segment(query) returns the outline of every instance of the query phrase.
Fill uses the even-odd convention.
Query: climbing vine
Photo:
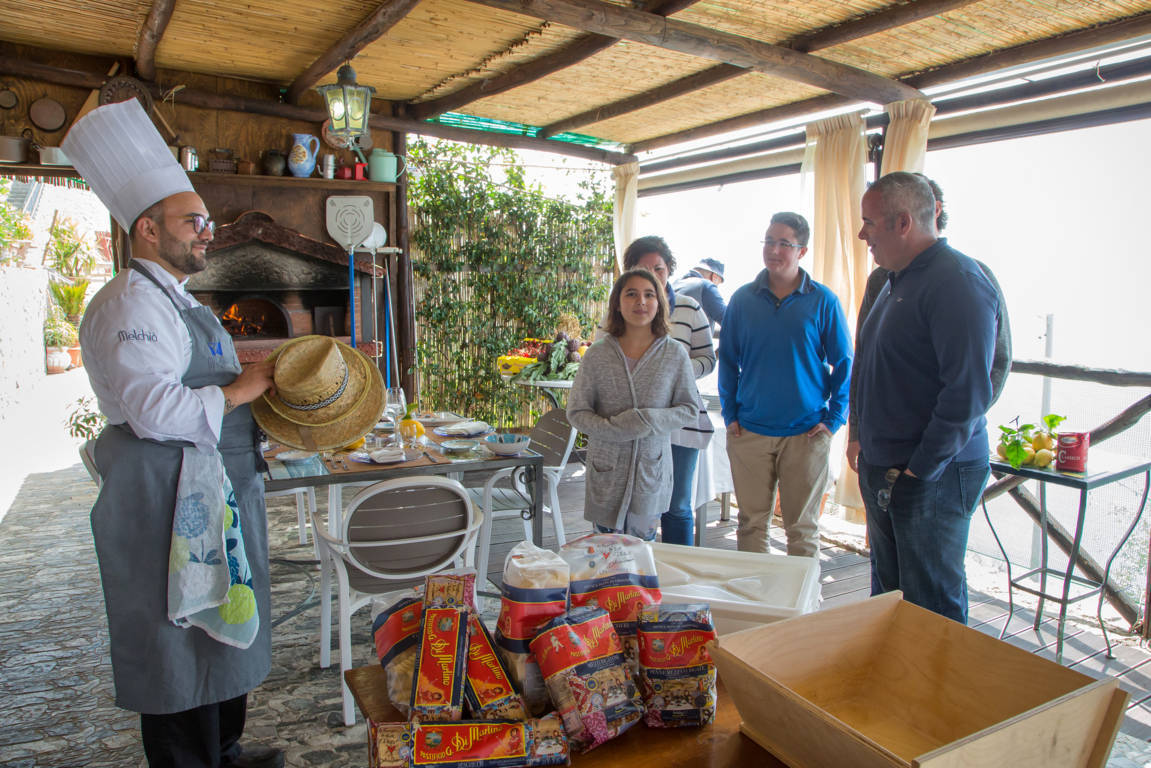
[[[563,314],[573,315],[589,338],[602,311],[609,291],[613,256],[611,202],[603,181],[583,180],[575,201],[553,200],[525,179],[525,171],[511,150],[415,140],[408,148],[413,175],[408,194],[413,222],[411,237],[417,296],[416,312],[421,399],[425,408],[463,412],[502,427],[531,426],[540,406],[530,390],[505,383],[498,374],[496,360],[527,337],[551,336]]]

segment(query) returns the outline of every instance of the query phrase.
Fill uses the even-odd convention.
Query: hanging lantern
[[[350,144],[357,138],[367,133],[370,114],[370,102],[375,88],[356,84],[356,74],[348,62],[337,71],[337,83],[315,87],[324,99],[331,122],[329,134],[342,137]]]

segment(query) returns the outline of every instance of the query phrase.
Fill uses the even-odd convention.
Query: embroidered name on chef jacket
[[[151,342],[158,342],[158,337],[156,333],[142,329],[131,329],[129,330],[120,330],[117,335],[118,340],[122,342],[134,341]]]

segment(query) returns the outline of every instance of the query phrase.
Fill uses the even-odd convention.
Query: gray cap
[[[703,269],[714,273],[718,275],[722,281],[724,278],[724,270],[725,266],[723,262],[713,258],[702,258],[693,269]]]

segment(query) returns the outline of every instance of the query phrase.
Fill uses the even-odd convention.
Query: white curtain
[[[615,271],[616,276],[622,273],[623,252],[635,237],[637,191],[639,168],[638,162],[630,162],[614,167],[613,178],[615,182],[614,235],[616,252]]]
[[[842,303],[850,328],[854,329],[856,316],[865,291],[866,281],[871,268],[866,245],[857,236],[862,224],[860,206],[866,183],[867,150],[863,117],[857,113],[830,118],[807,125],[807,149],[803,165],[804,181],[812,177],[813,197],[812,211],[811,270],[813,278],[831,288]],[[837,477],[836,502],[850,509],[848,514],[858,519],[863,506],[858,487],[858,478],[846,461],[842,439],[836,439],[830,460],[834,463],[838,455],[840,467]]]
[[[881,175],[897,171],[922,172],[925,164],[929,126],[936,110],[935,106],[925,100],[920,99],[896,102],[886,105],[885,109],[889,116],[889,124],[885,133]]]

